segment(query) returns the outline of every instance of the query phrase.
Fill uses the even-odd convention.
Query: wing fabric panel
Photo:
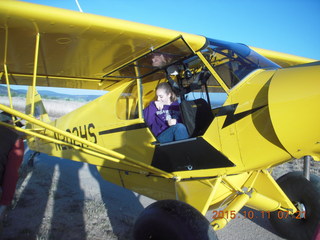
[[[132,22],[89,14],[16,1],[0,1],[0,42],[1,46],[0,51],[1,71],[4,71],[4,63],[6,63],[10,76],[11,84],[30,84],[30,77],[33,73],[36,39],[36,35],[40,32],[40,42],[37,75],[42,76],[37,85],[97,89],[105,89],[117,82],[119,79],[101,79],[105,74],[160,45],[173,39],[182,34],[193,49],[198,50],[205,44],[205,37],[193,35]]]

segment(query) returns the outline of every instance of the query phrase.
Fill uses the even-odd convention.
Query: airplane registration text
[[[97,143],[97,137],[95,133],[94,132],[95,127],[93,123],[89,123],[89,124],[72,128],[66,129],[66,132],[68,132],[84,139],[94,143]],[[54,133],[54,137],[58,140],[77,146],[82,147],[87,147],[85,144],[78,142],[72,139],[56,133]],[[65,150],[70,149],[72,148],[61,144],[56,144],[56,150]]]

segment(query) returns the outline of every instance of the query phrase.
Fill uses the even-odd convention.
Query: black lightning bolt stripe
[[[144,128],[145,128],[148,126],[144,123],[137,123],[139,124],[130,125],[118,128],[112,129],[101,131],[100,130],[99,135],[103,135],[113,133],[125,131],[134,130]]]
[[[238,103],[230,105],[221,107],[216,116],[227,116],[224,123],[222,128],[224,128],[234,123],[251,114],[252,114],[257,111],[266,106],[267,105],[262,106],[252,109],[240,113],[234,114],[238,105]]]

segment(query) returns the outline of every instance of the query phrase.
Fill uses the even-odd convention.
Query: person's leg
[[[157,138],[160,143],[164,143],[174,141],[185,139],[187,139],[189,136],[186,128],[184,124],[180,123],[177,123],[177,124],[170,127],[160,134]]]
[[[174,129],[171,127],[170,127],[164,131],[159,135],[158,136],[157,138],[160,143],[164,143],[173,141],[174,139]]]
[[[16,189],[16,185],[18,180],[19,174],[18,176],[18,171],[23,159],[24,151],[23,139],[18,139],[9,154],[7,164],[6,164],[3,178],[2,187],[2,196],[0,201],[0,205],[10,205],[13,199],[14,194]]]
[[[171,127],[174,127],[173,131],[174,135],[174,139],[175,141],[180,140],[187,139],[189,137],[188,132],[185,125],[181,123],[179,123]]]

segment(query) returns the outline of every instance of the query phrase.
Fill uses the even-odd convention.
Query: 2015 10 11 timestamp
[[[260,218],[265,219],[263,218],[270,219],[271,217],[271,212],[269,211],[256,211],[250,210],[246,211],[241,211],[241,214],[235,212],[237,211],[230,210],[232,211],[227,211],[219,210],[221,211],[215,210],[213,212],[212,219],[228,218],[229,219],[241,219],[239,218],[245,219],[249,219]],[[305,211],[299,211],[292,215],[287,211],[276,211],[278,212],[274,212],[274,217],[278,218],[279,219],[285,219],[289,218],[300,219],[305,218],[306,214],[305,215]]]

